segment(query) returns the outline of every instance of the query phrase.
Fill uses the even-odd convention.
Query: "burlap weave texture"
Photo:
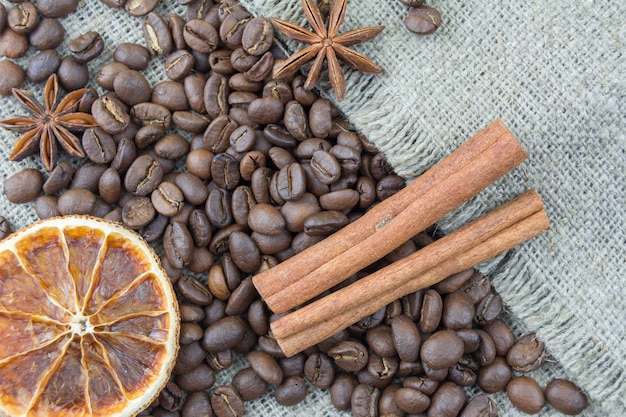
[[[361,26],[384,24],[386,29],[370,43],[354,46],[387,70],[380,76],[363,76],[347,69],[348,97],[338,105],[356,127],[383,150],[398,173],[411,180],[451,152],[457,146],[499,116],[528,150],[529,160],[439,223],[443,231],[450,231],[530,188],[536,188],[543,198],[553,226],[549,232],[480,268],[491,275],[506,304],[508,320],[519,334],[535,330],[548,346],[553,360],[546,369],[532,374],[543,386],[553,375],[571,379],[584,389],[592,402],[584,415],[626,416],[626,333],[625,329],[626,293],[621,282],[626,271],[625,195],[626,123],[625,1],[530,1],[505,3],[489,0],[479,2],[429,1],[443,14],[444,24],[433,36],[419,37],[405,31],[402,20],[407,9],[398,1],[351,0],[342,32]],[[140,29],[141,20],[102,5],[98,0],[84,0],[76,13],[62,20],[69,35],[59,51],[65,56],[70,37],[95,29],[105,37],[106,49],[102,57],[89,65],[93,76],[101,63],[108,62],[116,45],[124,41],[145,44]],[[293,408],[281,407],[268,395],[246,406],[248,416],[348,416],[333,409],[326,392],[312,389],[306,402]],[[242,0],[253,14],[278,17],[305,24],[299,0]],[[2,180],[26,166],[41,167],[38,161],[7,162],[17,135],[0,130]],[[32,204],[17,206],[0,199],[0,211],[17,229],[37,219]],[[11,98],[0,99],[0,119],[22,112]],[[164,79],[161,59],[154,59],[146,73],[152,84]],[[502,415],[520,416],[502,394],[496,396]],[[160,2],[159,13],[185,12],[174,0]],[[218,383],[228,383],[242,360],[233,369],[220,375]],[[319,93],[333,99],[328,82],[321,82]],[[284,42],[289,53],[301,47],[297,42]],[[547,407],[540,416],[559,415]],[[41,86],[33,89],[40,96]]]

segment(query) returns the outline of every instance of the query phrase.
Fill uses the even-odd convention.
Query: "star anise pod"
[[[338,58],[347,63],[360,72],[371,74],[383,72],[382,68],[377,65],[364,55],[353,50],[348,46],[371,40],[383,30],[384,26],[365,27],[352,30],[342,34],[338,33],[345,16],[347,0],[335,0],[330,11],[327,28],[319,8],[313,0],[302,0],[305,15],[314,32],[308,30],[295,24],[276,18],[272,18],[273,23],[288,37],[310,45],[289,57],[276,71],[275,77],[280,78],[295,71],[303,65],[315,58],[314,62],[305,82],[304,88],[310,90],[318,81],[323,65],[324,60],[328,60],[329,77],[338,101],[343,99],[346,91],[345,78],[343,71],[339,65]]]
[[[58,154],[57,141],[69,155],[81,158],[85,156],[79,138],[71,132],[81,132],[88,128],[97,126],[95,119],[89,114],[77,111],[79,104],[87,89],[81,89],[71,92],[58,101],[58,92],[59,88],[56,74],[52,74],[47,81],[44,89],[43,106],[34,97],[33,93],[27,90],[13,89],[12,93],[22,106],[30,113],[32,117],[15,117],[0,121],[0,127],[22,133],[8,159],[14,161],[19,160],[36,153],[38,149],[45,169],[51,171],[55,166]]]

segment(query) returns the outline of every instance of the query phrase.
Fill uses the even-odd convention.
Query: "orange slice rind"
[[[168,381],[178,350],[179,314],[174,290],[154,251],[137,233],[118,224],[85,216],[67,216],[42,220],[0,241],[0,416],[93,417],[134,416],[151,404]]]

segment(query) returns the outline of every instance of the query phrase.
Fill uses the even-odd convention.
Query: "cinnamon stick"
[[[427,171],[412,183],[390,198],[381,202],[356,221],[308,249],[253,278],[254,285],[271,310],[277,313],[283,313],[311,299],[384,256],[418,233],[442,218],[446,214],[474,196],[494,181],[521,163],[528,156],[515,138],[500,120],[496,120],[435,166]]]
[[[291,356],[327,338],[381,308],[400,297],[435,284],[448,276],[466,269],[495,256],[549,229],[549,221],[539,197],[534,191],[530,191],[432,244],[356,282],[279,319],[271,324],[272,331],[280,347],[287,356]]]

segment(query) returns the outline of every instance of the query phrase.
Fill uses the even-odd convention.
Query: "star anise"
[[[15,117],[0,121],[0,127],[22,133],[8,159],[14,161],[19,160],[36,153],[38,149],[45,169],[51,171],[55,166],[58,154],[57,141],[69,155],[81,158],[85,156],[79,138],[71,132],[81,132],[88,128],[97,126],[95,119],[89,114],[77,111],[81,98],[85,95],[86,89],[81,89],[71,92],[58,101],[58,92],[59,88],[56,73],[47,80],[44,90],[44,102],[43,106],[34,97],[33,93],[27,90],[13,89],[13,95],[26,110],[30,113],[33,117]]]
[[[275,77],[278,78],[294,72],[304,64],[316,58],[304,84],[305,89],[312,89],[318,80],[322,69],[324,60],[328,60],[329,77],[338,101],[343,99],[346,91],[345,76],[338,62],[339,58],[361,72],[370,74],[382,72],[384,70],[362,54],[350,49],[349,46],[371,40],[383,30],[384,26],[363,27],[339,34],[339,28],[344,21],[347,0],[335,0],[330,11],[327,28],[319,8],[313,0],[302,0],[305,15],[314,32],[308,30],[295,24],[276,18],[272,18],[273,23],[288,37],[311,45],[289,57],[276,71]]]

